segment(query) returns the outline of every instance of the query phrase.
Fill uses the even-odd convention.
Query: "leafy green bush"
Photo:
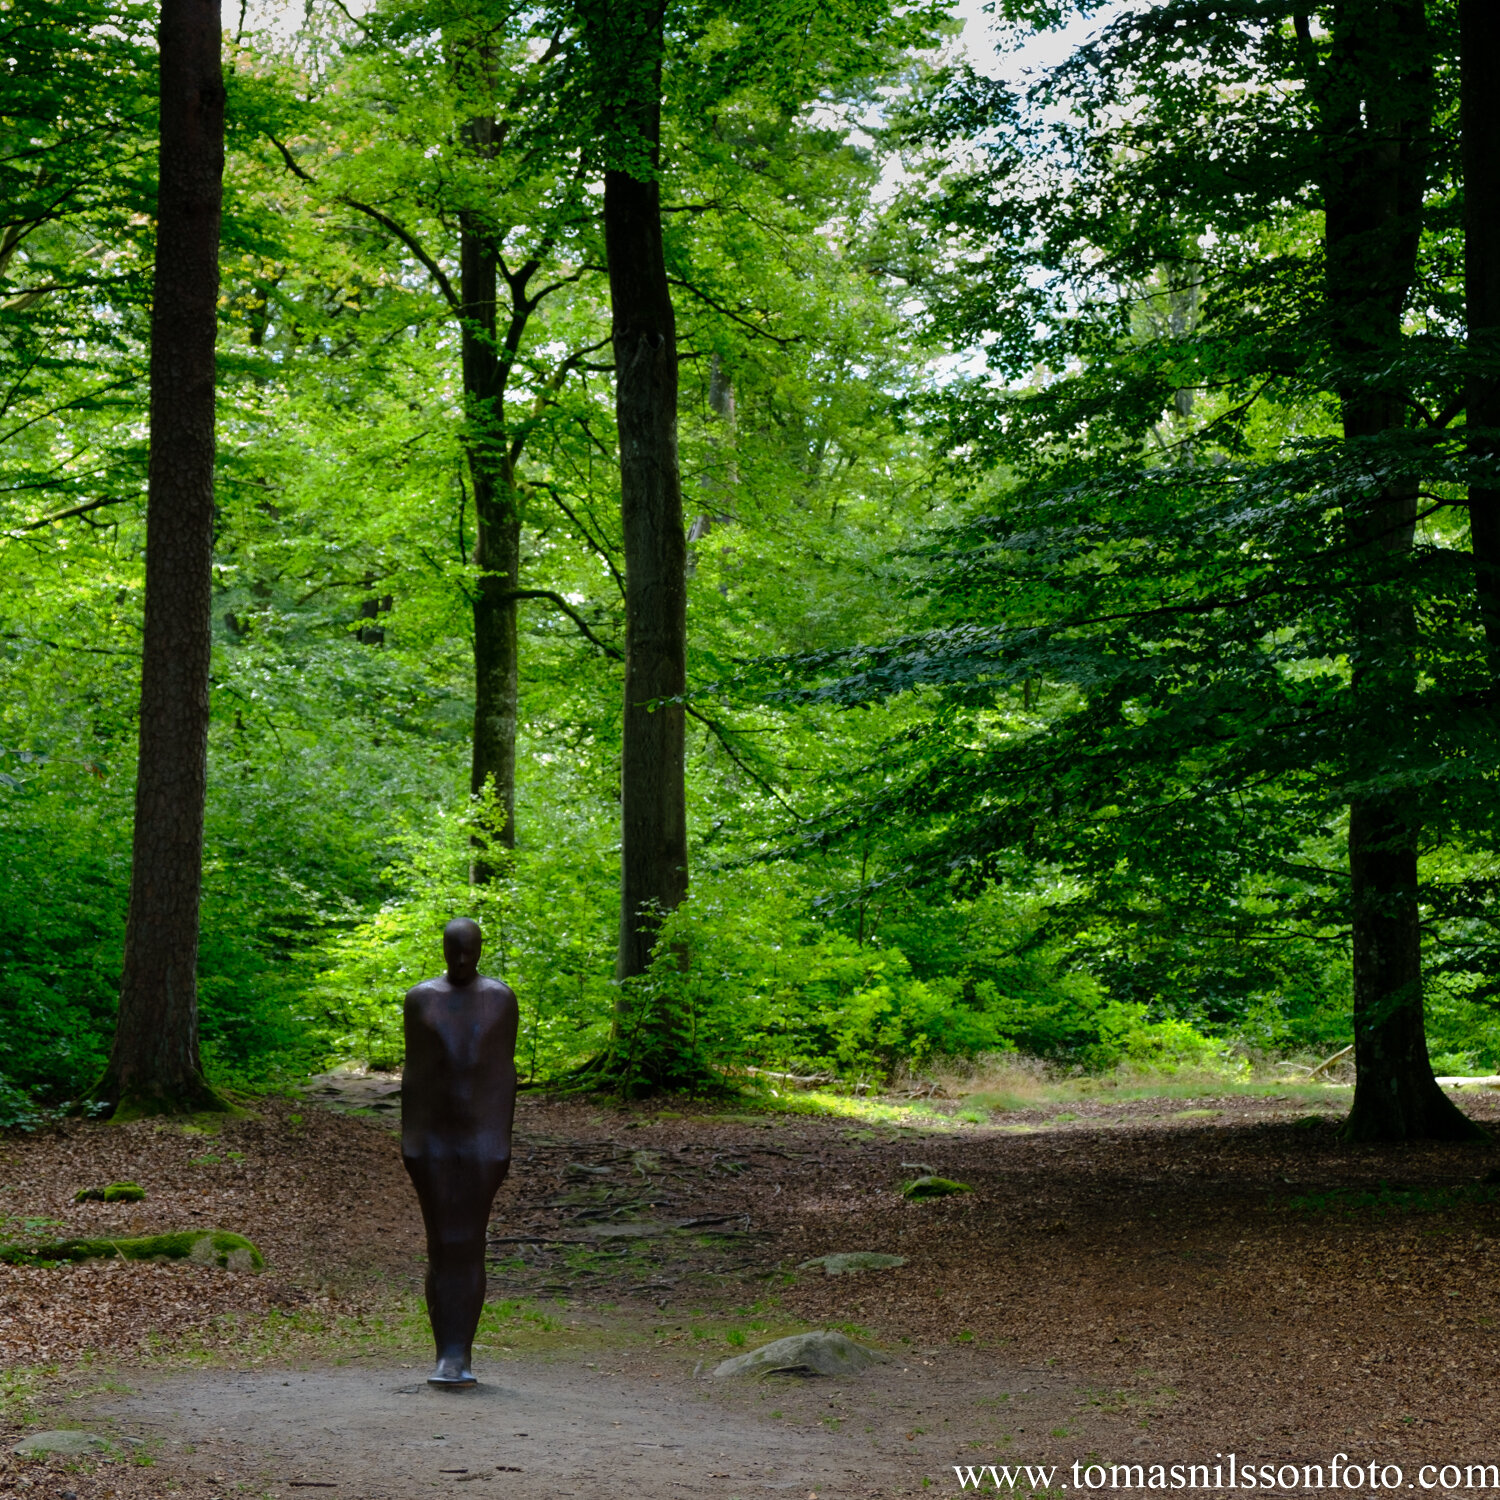
[[[772,1070],[881,1079],[930,1057],[1022,1050],[1102,1070],[1124,1061],[1158,1068],[1221,1064],[1225,1048],[1180,1019],[1152,1019],[1145,1005],[1110,1000],[1089,974],[1060,972],[1043,952],[1017,953],[1021,936],[974,938],[982,923],[968,923],[972,946],[948,974],[917,975],[907,955],[894,947],[861,942],[813,917],[810,901],[782,871],[744,870],[701,878],[689,899],[664,925],[658,959],[648,974],[632,982],[631,1008],[641,1036],[662,1037],[696,1061],[700,1073],[753,1065]],[[632,1058],[637,1066],[661,1073],[661,1059]],[[621,1040],[628,1057],[635,1042],[629,1030]]]
[[[472,916],[486,935],[481,971],[510,982],[522,1002],[517,1061],[522,1081],[551,1076],[603,1047],[608,1036],[616,991],[611,978],[615,868],[605,843],[583,825],[576,840],[538,850],[517,850],[501,877],[480,887],[469,884],[470,836],[487,826],[483,812],[466,808],[436,815],[426,826],[408,832],[401,855],[385,874],[400,895],[324,943],[319,971],[307,998],[320,1048],[329,1060],[358,1058],[377,1068],[396,1068],[403,1058],[401,997],[412,985],[442,971],[441,929],[455,916]]]
[[[40,1120],[37,1110],[27,1094],[10,1083],[4,1075],[0,1075],[0,1129],[15,1129],[24,1131],[33,1130]]]
[[[331,923],[371,904],[378,889],[378,846],[358,806],[343,805],[332,786],[336,778],[311,754],[260,773],[220,753],[213,759],[207,821],[198,981],[200,1034],[206,1067],[215,1082],[253,1088],[279,1073],[306,1070],[318,1053],[303,999],[319,938]],[[6,870],[7,898],[0,910],[0,1049],[10,1086],[51,1104],[78,1097],[104,1071],[117,1009],[129,883],[133,789],[126,775],[107,776],[94,759],[30,752],[0,784],[0,866]]]
[[[120,826],[117,800],[63,767],[15,787],[0,787],[0,866],[7,870],[7,900],[0,905],[0,1047],[11,1087],[54,1100],[76,1095],[100,1074],[107,1055],[117,997],[128,871],[128,833]]]

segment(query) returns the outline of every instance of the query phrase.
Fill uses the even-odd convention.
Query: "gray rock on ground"
[[[114,1451],[112,1446],[105,1438],[83,1430],[52,1430],[30,1434],[11,1449],[16,1454],[24,1456],[50,1454],[69,1456],[85,1456]]]
[[[818,1331],[788,1336],[723,1362],[712,1372],[715,1378],[748,1375],[790,1374],[840,1376],[857,1373],[878,1362],[887,1362],[887,1355],[858,1344],[838,1332]]]
[[[907,1263],[906,1257],[876,1252],[859,1251],[833,1253],[811,1259],[800,1264],[798,1269],[809,1269],[821,1266],[825,1274],[829,1276],[900,1267]]]

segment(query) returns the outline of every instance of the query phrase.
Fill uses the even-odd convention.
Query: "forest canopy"
[[[936,1058],[1016,1051],[1071,1068],[1215,1067],[1358,1044],[1362,1080],[1402,1081],[1390,1109],[1356,1097],[1356,1134],[1451,1134],[1431,1072],[1496,1070],[1500,487],[1496,466],[1500,238],[1472,14],[1445,0],[1058,5],[1007,0],[966,24],[937,0],[510,6],[499,0],[226,9],[206,808],[196,1004],[208,1078],[247,1090],[337,1062],[400,1066],[400,993],[438,967],[442,923],[471,914],[522,1004],[520,1075],[529,1084],[606,1076],[623,1087],[720,1085],[754,1068],[875,1083]],[[88,1095],[108,1061],[121,989],[141,708],[158,132],[156,7],[85,0],[0,0],[0,861],[0,1124]],[[629,843],[651,797],[677,797],[676,840],[634,887]],[[652,432],[676,471],[635,460]],[[625,337],[659,353],[645,380]]]

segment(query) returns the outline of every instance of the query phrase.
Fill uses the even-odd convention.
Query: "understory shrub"
[[[969,924],[972,946],[950,973],[919,975],[900,948],[859,941],[813,917],[810,902],[781,871],[743,871],[701,879],[689,899],[665,923],[656,963],[636,982],[630,1008],[641,1036],[666,1034],[705,1069],[735,1070],[747,1064],[771,1070],[881,1079],[935,1056],[959,1057],[1018,1050],[1102,1070],[1126,1061],[1163,1069],[1220,1064],[1227,1049],[1178,1018],[1153,1019],[1145,1005],[1111,1000],[1089,973],[1063,970],[1042,951],[1018,952],[1028,934],[1011,932],[1008,948],[982,921]],[[635,1044],[629,1033],[621,1040],[627,1051]]]
[[[536,851],[524,847],[503,858],[503,872],[485,885],[470,884],[471,837],[493,822],[481,810],[461,809],[441,813],[405,837],[400,857],[385,874],[401,895],[323,943],[319,971],[306,999],[319,1045],[328,1061],[358,1059],[380,1069],[399,1067],[403,1056],[402,1001],[406,989],[443,971],[442,929],[453,917],[470,916],[485,932],[481,971],[512,984],[522,1002],[516,1064],[523,1083],[553,1075],[599,1050],[608,1039],[616,991],[612,977],[616,864],[605,841],[580,825],[577,838]]]

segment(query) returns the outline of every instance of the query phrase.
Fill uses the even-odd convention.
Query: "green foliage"
[[[40,1117],[30,1097],[7,1079],[4,1075],[0,1075],[0,1130],[32,1131],[40,1122]]]
[[[1444,1068],[1494,1067],[1494,725],[1483,709],[1461,497],[1474,463],[1445,417],[1461,377],[1456,188],[1446,134],[1433,154],[1422,264],[1399,361],[1341,369],[1320,312],[1319,124],[1304,72],[1328,47],[1263,7],[1150,6],[1112,20],[1071,61],[1016,84],[940,69],[925,48],[953,25],[932,3],[668,7],[660,177],[681,352],[680,446],[690,543],[689,902],[668,918],[655,965],[623,993],[613,979],[623,592],[596,127],[642,80],[600,99],[579,40],[603,8],[385,0],[357,22],[318,4],[291,38],[242,36],[233,44],[221,320],[212,726],[200,983],[202,1048],[214,1081],[248,1089],[335,1059],[400,1064],[402,991],[438,970],[440,927],[462,912],[484,925],[487,965],[521,996],[520,1076],[556,1081],[612,1048],[624,1089],[646,1075],[732,1090],[757,1069],[872,1083],[939,1059],[1024,1052],[1070,1069],[1228,1070],[1231,1047],[1333,1050],[1349,1033],[1343,811],[1352,783],[1421,803],[1431,1044]],[[86,1091],[102,1069],[113,1023],[128,882],[143,536],[145,315],[153,201],[152,7],[13,0],[0,19],[12,63],[0,86],[0,730],[1,1128]],[[472,714],[473,458],[504,453],[523,525],[517,846],[492,884],[470,885],[471,839],[493,832],[493,807],[466,797]],[[1420,670],[1391,696],[1416,724],[1413,752],[1351,759],[1351,599],[1386,589],[1419,600]],[[466,407],[458,361],[458,237],[465,221],[501,246],[511,327],[504,403]],[[1430,497],[1412,558],[1391,573],[1350,558],[1337,513],[1373,471]],[[1395,370],[1411,398],[1408,426],[1353,451],[1337,440],[1337,391]],[[1013,39],[1092,7],[1005,2]],[[1451,59],[1440,27],[1438,131],[1453,128]]]
[[[524,1083],[552,1076],[597,1051],[607,1039],[614,992],[608,976],[614,953],[608,907],[616,900],[612,864],[602,846],[608,835],[584,818],[572,818],[573,839],[535,851],[519,849],[502,877],[480,887],[469,884],[470,837],[487,826],[482,809],[437,815],[427,828],[409,833],[401,860],[386,872],[390,886],[400,893],[378,911],[330,939],[307,1001],[317,1018],[315,1033],[330,1058],[359,1057],[378,1069],[399,1067],[403,1053],[401,1003],[405,990],[441,969],[441,928],[456,915],[472,916],[486,933],[482,970],[511,984],[521,998],[522,1017],[517,1053],[518,1072]],[[568,813],[558,806],[559,834]]]
[[[946,894],[997,885],[1035,901],[1055,951],[1089,970],[1120,1010],[1103,1028],[1124,1036],[1141,1012],[1274,1047],[1342,1036],[1348,995],[1347,807],[1353,798],[1397,800],[1424,831],[1422,911],[1438,1036],[1488,1027],[1473,1006],[1494,976],[1493,865],[1496,740],[1468,551],[1462,487],[1485,477],[1449,420],[1462,403],[1461,299],[1454,245],[1452,154],[1434,152],[1424,187],[1427,234],[1396,342],[1362,361],[1347,354],[1323,300],[1321,193],[1347,144],[1317,111],[1322,89],[1341,87],[1330,27],[1301,40],[1282,12],[1165,4],[1117,16],[1063,64],[1005,80],[958,70],[910,121],[911,139],[932,148],[902,211],[940,244],[917,283],[929,327],[973,354],[969,370],[921,403],[947,439],[955,504],[908,559],[907,588],[926,608],[915,628],[869,631],[867,646],[790,654],[738,679],[778,707],[881,711],[891,730],[790,850],[805,854],[873,848],[882,876]],[[1357,546],[1349,528],[1376,484],[1424,497],[1410,553]],[[1343,441],[1339,401],[1401,390],[1405,414],[1378,435]],[[1433,32],[1439,133],[1453,128],[1451,35]],[[1414,647],[1364,634],[1371,603],[1412,611]],[[1029,1047],[1046,1050],[1050,1019],[1041,1007]],[[1370,683],[1379,680],[1378,728],[1369,732]]]
[[[665,922],[657,960],[637,985],[632,1011],[670,1018],[680,1052],[698,1059],[701,1071],[734,1073],[747,1064],[774,1071],[887,1080],[901,1067],[936,1059],[1021,1049],[1091,1069],[1106,1069],[1123,1061],[1167,1067],[1221,1063],[1224,1047],[1177,1018],[1151,1019],[1146,1006],[1110,1000],[1086,972],[1063,972],[1043,951],[1023,952],[1029,933],[995,893],[963,905],[967,942],[962,958],[944,952],[949,966],[922,976],[906,953],[892,945],[860,942],[815,913],[810,893],[791,883],[784,872],[750,869],[702,879],[688,901]]]

